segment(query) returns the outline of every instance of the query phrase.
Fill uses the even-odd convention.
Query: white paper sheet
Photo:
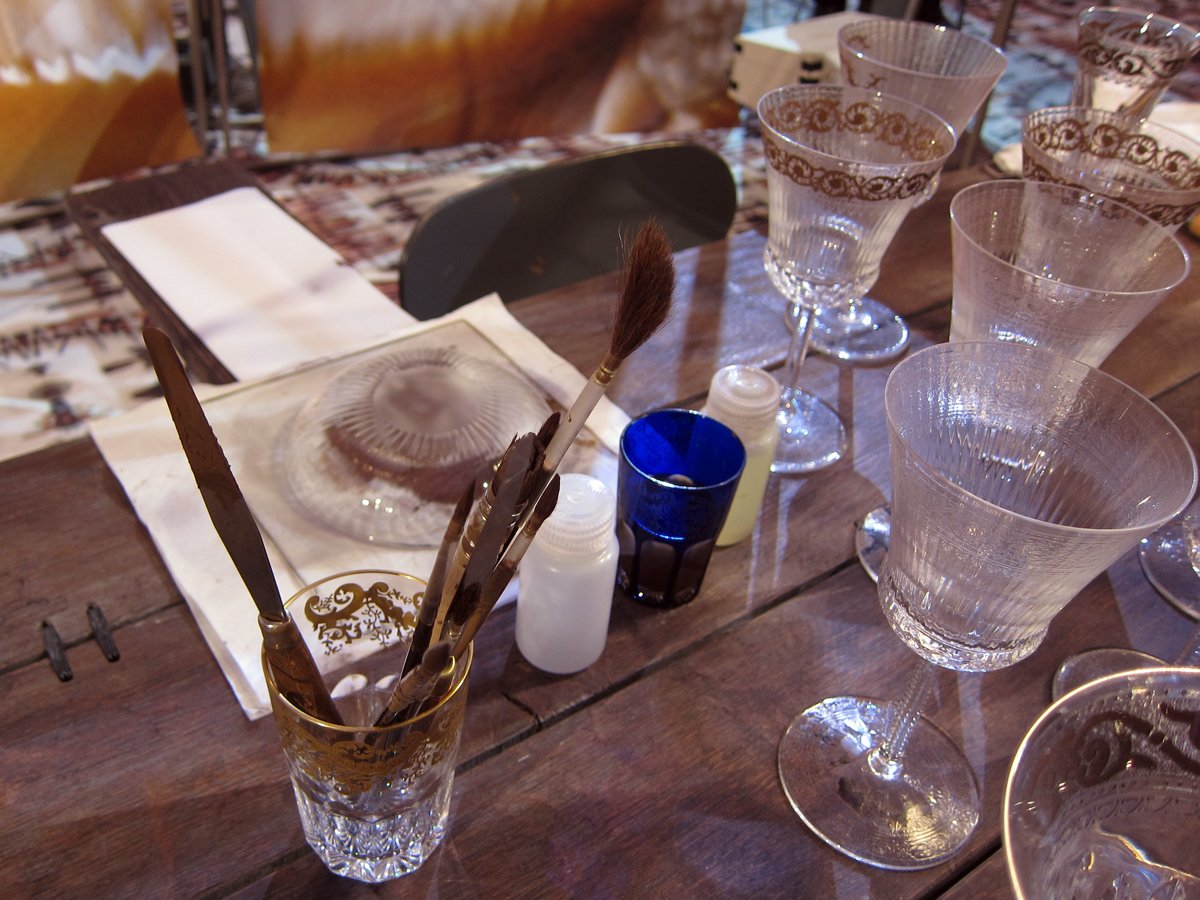
[[[261,641],[254,604],[210,523],[163,400],[155,401],[121,416],[92,424],[92,435],[158,549],[247,716],[256,720],[270,711],[260,660]],[[569,406],[585,383],[585,377],[516,321],[494,294],[438,319],[416,324],[363,347],[383,343],[461,319],[483,331],[518,367],[561,405]],[[336,558],[321,562],[342,570],[377,567],[422,574],[432,566],[435,549],[393,550],[362,544],[357,555],[340,548]],[[628,416],[607,399],[602,399],[586,425],[614,453]],[[334,571],[301,571],[305,565],[292,565],[268,538],[267,545],[283,597],[288,598],[309,581]],[[196,391],[214,416],[214,428],[220,433],[219,398],[253,387],[252,383],[217,387],[200,385]],[[236,477],[244,478],[238,446],[224,446]],[[615,490],[615,468],[592,472]]]
[[[334,355],[368,340],[388,334],[416,321],[352,268],[334,251],[257,188],[243,187],[173,209],[106,226],[100,231],[240,382],[322,357]]]

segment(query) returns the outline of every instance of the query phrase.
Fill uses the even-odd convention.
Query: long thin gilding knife
[[[265,655],[281,695],[303,712],[331,724],[344,725],[309,651],[296,625],[284,607],[260,532],[237,484],[223,452],[197,398],[169,337],[157,328],[146,327],[143,337],[182,445],[213,525],[259,610],[259,625],[263,634]]]

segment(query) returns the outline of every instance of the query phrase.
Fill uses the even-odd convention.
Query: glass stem
[[[923,659],[907,685],[903,700],[894,711],[880,745],[869,754],[868,762],[873,772],[887,779],[896,779],[901,773],[904,754],[914,726],[925,706],[935,682],[938,667]]]
[[[790,399],[799,389],[800,370],[808,351],[815,318],[811,309],[802,304],[796,304],[799,310],[796,328],[793,334],[786,362],[787,374],[786,399]]]
[[[1200,629],[1196,629],[1193,633],[1185,645],[1175,659],[1174,665],[1184,667],[1200,668]]]

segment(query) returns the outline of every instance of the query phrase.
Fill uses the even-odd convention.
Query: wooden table
[[[815,357],[805,364],[804,384],[837,407],[850,427],[850,454],[836,466],[808,477],[772,477],[761,521],[752,538],[715,554],[699,598],[676,611],[653,611],[616,597],[606,652],[592,668],[570,677],[545,676],[525,663],[514,645],[512,607],[496,612],[479,637],[449,835],[434,857],[414,876],[373,888],[329,875],[304,842],[272,720],[246,721],[148,537],[89,438],[0,464],[0,530],[5,591],[0,600],[0,894],[6,897],[236,897],[614,898],[619,897],[1006,897],[1008,890],[999,839],[1003,783],[1016,744],[1047,702],[1049,678],[1061,658],[1090,646],[1126,645],[1171,659],[1193,626],[1153,592],[1130,554],[1097,579],[1057,617],[1042,648],[1015,667],[986,675],[941,673],[933,719],[964,747],[982,786],[984,816],[968,846],[951,863],[908,875],[854,863],[814,838],[787,805],[775,772],[776,745],[789,720],[821,698],[846,692],[896,699],[917,661],[885,624],[873,586],[853,559],[853,523],[890,494],[882,395],[888,368],[845,368]],[[699,404],[714,369],[736,361],[778,366],[786,350],[781,301],[761,271],[762,236],[752,232],[680,254],[676,313],[667,328],[625,365],[610,395],[631,415],[664,405]],[[1200,447],[1200,272],[1196,272],[1116,350],[1104,368],[1155,399]],[[922,342],[947,338],[951,285],[948,203],[954,191],[984,175],[972,169],[947,175],[936,198],[912,214],[890,250],[874,295],[907,316]],[[514,304],[514,315],[585,373],[602,355],[616,279],[602,278]],[[42,652],[38,624],[51,619],[68,642],[74,681],[59,683]],[[87,603],[100,602],[113,624],[122,659],[108,664],[87,631]]]

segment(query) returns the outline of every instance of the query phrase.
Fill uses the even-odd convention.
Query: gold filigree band
[[[926,163],[938,160],[950,150],[948,131],[945,136],[900,112],[885,110],[879,102],[860,101],[844,105],[836,98],[823,97],[809,100],[786,99],[771,108],[764,120],[772,130],[788,136],[796,134],[848,133],[868,136],[897,149],[912,163]],[[820,166],[767,130],[763,134],[765,157],[774,169],[796,183],[832,197],[868,201],[907,199],[924,191],[935,173],[931,171],[890,175],[873,174],[855,175],[842,168]],[[863,162],[862,167],[904,169],[904,165]]]

